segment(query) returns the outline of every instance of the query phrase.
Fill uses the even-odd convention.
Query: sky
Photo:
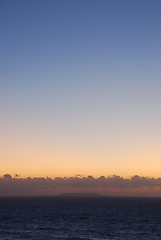
[[[85,177],[89,175],[97,178],[101,176],[109,176],[114,174],[128,178],[136,174],[142,176],[161,177],[161,79],[161,0],[155,0],[35,0],[9,0],[5,1],[1,0],[0,5],[0,177],[7,173],[12,175],[17,174],[23,178],[32,177],[71,177],[79,174]]]

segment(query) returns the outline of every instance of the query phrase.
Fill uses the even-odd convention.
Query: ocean
[[[112,197],[62,197],[10,197],[0,198],[0,240],[127,240],[125,239],[131,240],[135,239],[140,240],[157,240],[161,239],[161,198],[144,198]]]

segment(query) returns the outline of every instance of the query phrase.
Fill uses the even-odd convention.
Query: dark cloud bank
[[[120,176],[115,175],[106,177],[102,176],[97,178],[91,176],[85,177],[78,176],[65,178],[58,177],[53,179],[51,178],[20,178],[17,176],[13,177],[9,174],[5,174],[4,176],[0,178],[0,196],[52,196],[57,195],[63,193],[98,193],[103,194],[109,196],[156,196],[161,197],[161,178],[155,178],[143,177],[136,175],[130,178],[124,178]]]

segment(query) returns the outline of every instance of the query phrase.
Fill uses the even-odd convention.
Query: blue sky
[[[35,166],[40,162],[46,166],[45,174],[47,174],[52,164],[56,167],[59,161],[64,167],[64,171],[60,172],[60,168],[54,168],[50,175],[70,175],[78,172],[99,175],[99,172],[95,171],[100,162],[103,167],[99,171],[111,172],[126,175],[131,174],[138,169],[139,173],[157,175],[157,170],[161,153],[159,148],[161,141],[160,136],[161,130],[160,126],[161,116],[160,110],[161,94],[160,66],[161,62],[161,2],[157,0],[137,0],[133,1],[105,0],[52,1],[48,0],[22,1],[0,1],[0,3],[1,61],[0,99],[2,143],[3,148],[0,160],[4,171],[13,172],[17,170],[21,174],[31,174],[25,170],[28,161],[35,162]],[[45,157],[40,160],[39,155],[35,155],[35,148],[42,155],[50,151],[50,161]],[[65,171],[68,164],[74,164],[71,172]],[[151,165],[150,160],[155,162],[153,170],[150,174]],[[27,152],[31,152],[30,159],[25,158]],[[137,167],[142,160],[142,171]],[[64,151],[64,156],[59,157],[60,151]],[[23,154],[18,153],[20,148]],[[93,163],[93,168],[88,167]],[[132,163],[136,159],[136,165]],[[148,161],[146,156],[150,156]],[[38,174],[35,170],[34,174]]]

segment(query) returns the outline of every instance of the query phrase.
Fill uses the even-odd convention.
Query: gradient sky
[[[23,177],[32,176],[73,176],[77,174],[97,176],[115,174],[127,177],[136,174],[155,177],[161,175],[161,45],[161,0],[38,0],[0,0],[0,175],[7,173],[13,174],[17,173]]]

